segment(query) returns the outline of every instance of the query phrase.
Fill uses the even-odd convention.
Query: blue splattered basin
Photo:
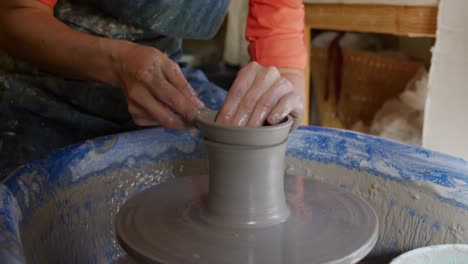
[[[177,132],[156,128],[96,139],[66,148],[38,161],[22,167],[12,173],[0,186],[0,263],[132,263],[116,241],[113,224],[113,219],[120,206],[130,196],[149,187],[162,183],[174,177],[207,173],[206,153],[199,134],[193,131]],[[305,175],[351,191],[369,202],[379,215],[379,239],[373,253],[362,263],[387,263],[394,257],[408,250],[429,245],[463,243],[468,243],[468,163],[464,160],[418,148],[361,134],[323,128],[303,127],[291,134],[287,154],[287,173]]]

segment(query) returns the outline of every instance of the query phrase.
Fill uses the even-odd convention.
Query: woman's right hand
[[[134,121],[137,125],[144,126],[161,125],[170,129],[182,129],[186,128],[188,123],[193,120],[199,111],[205,106],[198,98],[197,94],[184,77],[179,66],[158,50],[154,48],[130,43],[129,47],[121,50],[118,57],[119,63],[119,83],[126,96],[128,105],[128,109]]]

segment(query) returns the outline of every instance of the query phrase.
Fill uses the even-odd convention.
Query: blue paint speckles
[[[413,146],[402,144],[368,135],[344,131],[323,128],[309,127],[302,127],[297,131],[291,134],[290,141],[293,149],[288,151],[287,155],[298,158],[313,160],[321,163],[332,164],[351,170],[365,171],[372,175],[381,177],[401,183],[408,181],[420,181],[438,185],[448,188],[461,188],[459,182],[468,182],[468,162],[461,159]],[[450,197],[451,193],[443,193],[448,198],[459,200],[459,197]],[[468,188],[463,188],[463,191],[468,199]]]
[[[416,153],[421,155],[426,158],[428,158],[432,155],[430,155],[430,151],[429,151],[425,149],[417,148],[416,151]]]
[[[148,187],[143,185],[138,188],[138,192],[142,192],[143,191]]]
[[[343,189],[345,189],[349,188],[348,185],[344,184],[340,184],[339,187]]]
[[[22,216],[19,211],[18,205],[15,199],[10,192],[4,186],[0,186],[0,196],[1,200],[0,209],[0,263],[24,263],[24,258],[22,254],[22,248],[20,235],[19,228],[19,223],[22,219],[21,220]]]
[[[467,201],[465,194],[461,199],[463,200],[456,200],[442,196],[439,194],[435,194],[436,199],[444,203],[450,204],[463,209],[468,210],[468,199]]]
[[[409,216],[417,218],[419,223],[427,223],[428,219],[428,216],[426,215],[420,214],[419,212],[412,208],[407,208],[405,209]],[[433,226],[432,224],[431,227]]]

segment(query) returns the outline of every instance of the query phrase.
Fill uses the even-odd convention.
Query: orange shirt
[[[57,2],[59,0],[40,0],[38,1],[50,7],[54,7],[54,6]]]
[[[305,46],[304,31],[304,7],[301,0],[249,0],[249,11],[247,23],[246,36],[250,43],[248,49],[251,59],[256,61],[265,66],[272,66],[299,69],[304,69],[306,62],[306,58],[307,54]]]
[[[249,0],[249,11],[247,23],[246,35],[247,39],[250,43],[248,49],[249,54],[252,60],[256,61],[265,66],[272,66],[288,68],[303,69],[306,63],[306,52],[304,36],[304,7],[301,0]],[[52,8],[58,0],[38,0]]]

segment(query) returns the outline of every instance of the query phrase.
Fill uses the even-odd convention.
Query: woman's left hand
[[[240,126],[259,127],[267,123],[271,125],[277,124],[289,114],[294,118],[293,130],[301,123],[304,110],[304,74],[302,70],[286,69],[278,69],[274,67],[264,67],[254,61],[240,70],[234,83],[229,91],[225,102],[217,118],[217,122],[221,124]]]

